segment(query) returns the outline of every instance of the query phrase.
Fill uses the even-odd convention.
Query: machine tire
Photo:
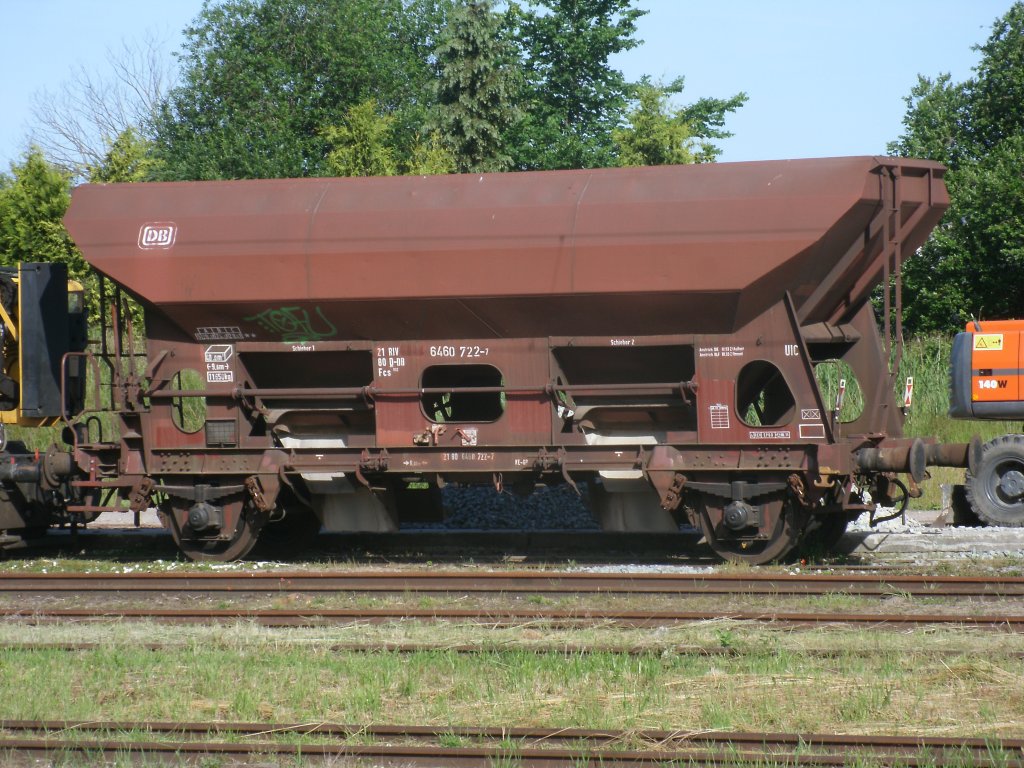
[[[1004,435],[990,441],[983,446],[981,460],[976,469],[976,474],[967,471],[965,485],[966,496],[971,508],[980,519],[990,525],[1013,527],[1024,527],[1024,435]]]

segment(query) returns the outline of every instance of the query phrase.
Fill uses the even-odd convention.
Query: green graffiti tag
[[[308,311],[299,307],[284,307],[268,309],[261,313],[244,319],[248,321],[255,321],[265,330],[271,334],[280,335],[283,342],[309,342],[334,337],[337,333],[337,329],[331,322],[327,320],[318,306],[314,310],[322,322],[319,326],[324,330],[314,330],[313,325],[314,320]]]

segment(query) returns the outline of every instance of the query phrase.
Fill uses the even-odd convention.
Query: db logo
[[[141,249],[169,248],[174,244],[177,228],[174,223],[162,222],[144,224],[140,230],[138,244]]]

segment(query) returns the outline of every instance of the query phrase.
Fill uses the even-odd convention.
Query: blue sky
[[[635,6],[650,11],[639,23],[640,46],[615,60],[629,79],[646,74],[666,81],[682,75],[687,79],[682,103],[701,97],[727,97],[744,90],[751,98],[726,124],[737,135],[721,143],[724,161],[884,153],[886,143],[900,135],[904,101],[919,73],[930,77],[949,71],[958,82],[970,76],[978,55],[970,48],[987,40],[993,21],[1012,6],[1011,0],[769,0],[638,0]],[[47,90],[55,92],[80,65],[101,75],[106,69],[106,52],[149,32],[167,41],[167,56],[181,44],[181,31],[202,7],[202,0],[0,0],[0,153],[0,170],[25,151],[32,128],[32,99]]]

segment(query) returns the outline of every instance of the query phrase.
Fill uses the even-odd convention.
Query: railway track
[[[271,755],[310,758],[353,758],[376,765],[485,768],[506,764],[529,767],[573,768],[590,763],[612,766],[687,764],[693,765],[780,764],[840,767],[855,759],[912,766],[972,765],[979,766],[1024,766],[1024,739],[999,739],[735,732],[452,727],[307,723],[261,723],[97,721],[0,721],[0,751],[6,754],[46,755],[74,753],[146,756],[176,755],[180,757],[207,755],[240,758]]]
[[[845,594],[863,597],[964,597],[995,598],[1024,597],[1024,577],[972,577],[858,574],[767,574],[565,573],[529,571],[493,573],[483,572],[366,572],[330,573],[226,573],[59,574],[0,573],[0,593],[73,594],[88,593],[220,593],[249,594],[366,592],[379,593],[555,594],[767,595],[771,596]]]
[[[372,624],[394,622],[441,622],[473,623],[493,627],[517,626],[528,623],[554,627],[609,626],[632,627],[653,627],[726,620],[742,622],[756,622],[791,627],[835,625],[901,628],[941,625],[978,628],[995,628],[1011,632],[1024,632],[1024,615],[995,614],[927,613],[914,614],[748,611],[706,611],[506,609],[457,609],[440,607],[436,608],[269,609],[264,610],[206,609],[70,609],[0,610],[0,618],[32,625],[59,622],[90,621],[146,621],[180,624],[197,624],[249,622],[269,627],[302,627],[347,624]]]

